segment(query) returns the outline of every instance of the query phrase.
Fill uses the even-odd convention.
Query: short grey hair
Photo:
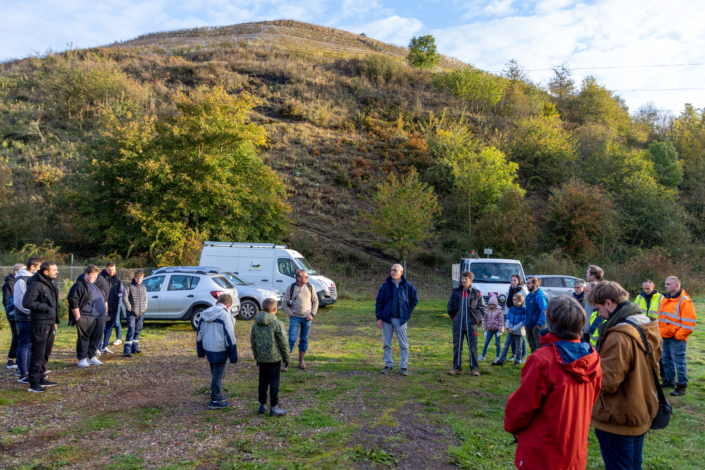
[[[679,286],[681,286],[681,282],[679,278],[675,276],[669,276],[665,279],[668,280],[675,280]]]
[[[573,297],[563,296],[559,296],[551,299],[548,303],[546,314],[546,321],[550,332],[556,335],[559,339],[568,340],[580,339],[587,316],[581,305]]]
[[[397,267],[403,272],[404,272],[404,269],[402,265],[400,264],[394,264],[392,267],[392,268]]]
[[[582,279],[577,279],[575,282],[574,287],[585,287],[586,283],[586,281]]]
[[[22,263],[18,263],[13,266],[13,272],[15,273],[19,271],[20,269],[25,268],[26,268],[26,265]]]
[[[300,278],[303,277],[303,273],[304,274],[308,275],[308,272],[304,269],[297,269],[295,272],[295,276],[296,278]]]

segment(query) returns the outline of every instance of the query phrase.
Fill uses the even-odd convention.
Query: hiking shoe
[[[393,368],[388,366],[385,366],[380,372],[383,374],[387,374],[393,370]]]
[[[675,382],[668,381],[664,380],[660,385],[662,389],[673,388],[677,387],[676,386]]]
[[[480,376],[479,370],[477,369],[472,369],[472,373],[471,371],[472,376]]]
[[[46,392],[46,388],[43,387],[43,386],[36,384],[38,385],[34,385],[30,386],[27,391],[29,392],[40,393]]]
[[[482,356],[479,356],[478,360],[481,361],[485,361],[486,359],[484,355],[480,355]]]
[[[101,351],[102,354],[113,354],[113,351],[106,347],[107,348],[103,348]]]
[[[258,412],[258,414],[265,414],[267,412],[267,408],[266,405],[263,405],[261,403]]]
[[[504,362],[495,361],[491,363],[491,366],[503,366],[504,364]]]
[[[277,405],[274,405],[270,410],[270,417],[275,417],[273,416],[279,417],[283,416],[287,414],[287,411],[281,408]]]
[[[454,376],[462,374],[460,369],[454,369],[449,372],[449,375]]]
[[[43,387],[50,387],[58,385],[58,383],[50,381],[45,378],[41,380],[39,385]]]
[[[16,369],[17,367],[17,366],[12,359],[8,359],[6,367],[8,369]]]
[[[208,408],[211,410],[225,409],[231,406],[230,403],[218,400],[219,401],[210,401]]]
[[[407,369],[406,368],[402,368],[400,371],[400,375],[402,376],[406,376],[410,375]]]
[[[23,384],[29,385],[29,380],[27,375],[23,375],[18,379],[18,383]]]
[[[92,358],[88,360],[88,362],[91,365],[100,365],[104,364],[95,357]]]
[[[680,396],[684,396],[686,393],[686,386],[678,384],[675,385],[675,389],[674,391],[670,393],[670,395],[675,397]]]
[[[118,339],[112,343],[112,345],[117,346],[123,343],[120,339]]]
[[[90,366],[90,365],[87,359],[84,358],[78,362],[77,366],[81,368],[86,368]]]

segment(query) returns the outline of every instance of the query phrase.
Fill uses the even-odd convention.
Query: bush
[[[441,91],[448,91],[465,103],[469,105],[472,111],[477,112],[481,112],[490,108],[499,102],[503,95],[505,89],[509,82],[507,79],[493,75],[475,68],[460,68],[451,72],[438,75],[434,77],[433,83],[435,87]]]
[[[514,190],[509,190],[502,195],[496,203],[488,208],[476,224],[476,234],[481,246],[492,248],[495,255],[504,258],[515,258],[530,253],[537,244],[540,234],[537,222],[533,215],[530,207],[526,202],[521,192]]]
[[[355,65],[358,71],[359,75],[365,77],[372,82],[378,84],[383,81],[388,84],[395,82],[401,82],[407,77],[407,73],[403,65],[388,56],[377,54],[370,54],[361,59],[355,59]]]

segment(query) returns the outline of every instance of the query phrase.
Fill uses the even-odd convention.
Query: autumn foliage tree
[[[508,258],[514,258],[528,254],[537,246],[541,234],[537,221],[532,212],[531,208],[524,198],[522,192],[513,189],[505,192],[496,203],[488,207],[476,225],[476,235],[482,246],[491,247],[496,256]]]
[[[230,95],[221,87],[212,91],[173,95],[178,113],[172,116],[135,117],[130,114],[107,113],[101,137],[92,144],[90,160],[83,168],[83,186],[74,196],[75,205],[85,237],[108,250],[126,254],[147,247],[154,254],[161,254],[163,260],[175,259],[164,251],[173,246],[185,254],[196,240],[208,237],[221,240],[244,241],[276,241],[286,228],[287,205],[285,187],[275,172],[264,164],[258,152],[266,142],[266,131],[246,118],[257,101],[248,94]]]
[[[380,184],[377,190],[372,196],[371,200],[373,207],[371,212],[363,213],[363,217],[369,222],[369,229],[378,239],[378,246],[391,249],[397,254],[399,262],[405,260],[407,255],[420,249],[419,243],[428,239],[432,236],[436,220],[441,211],[434,190],[425,183],[419,181],[417,172],[413,170],[408,174],[399,179],[392,174],[387,182]]]

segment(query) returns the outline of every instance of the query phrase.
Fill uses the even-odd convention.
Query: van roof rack
[[[273,249],[278,248],[282,249],[286,249],[289,247],[286,245],[279,245],[272,243],[262,243],[240,242],[227,242],[209,241],[203,242],[203,246],[226,247],[251,248],[266,248]]]

